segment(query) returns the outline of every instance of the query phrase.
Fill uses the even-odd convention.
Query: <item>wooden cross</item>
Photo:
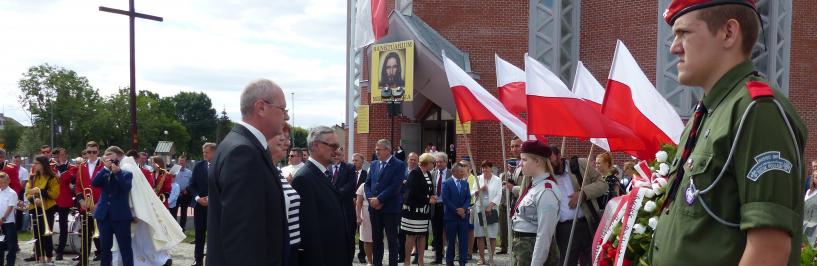
[[[164,18],[135,12],[134,4],[134,0],[129,0],[129,11],[100,6],[98,11],[108,12],[128,16],[129,18],[130,50],[130,93],[129,97],[130,113],[130,121],[131,141],[132,149],[138,150],[137,118],[136,113],[136,99],[135,64],[135,18],[147,19],[161,22]]]

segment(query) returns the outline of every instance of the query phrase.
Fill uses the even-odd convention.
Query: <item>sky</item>
[[[283,88],[289,111],[293,110],[292,93],[294,93],[295,125],[303,127],[344,123],[345,87],[346,1],[331,0],[135,0],[136,12],[164,17],[163,23],[139,18],[136,22],[136,90],[149,90],[163,96],[172,96],[182,91],[205,92],[211,99],[214,107],[219,113],[224,109],[232,120],[240,119],[239,102],[241,90],[252,80],[262,78],[273,80]],[[128,10],[128,0],[1,0],[0,5],[0,112],[30,126],[29,114],[19,104],[20,89],[16,85],[28,68],[45,63],[73,70],[87,78],[92,86],[104,97],[129,84],[129,61],[128,20],[126,16],[98,11],[99,6]]]

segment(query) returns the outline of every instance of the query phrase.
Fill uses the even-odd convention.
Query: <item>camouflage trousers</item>
[[[535,244],[535,237],[526,237],[514,236],[512,243],[512,249],[514,261],[514,266],[526,266],[531,265],[532,256]],[[544,265],[549,266],[555,266],[559,265],[560,254],[558,248],[555,244],[555,239],[552,239],[547,259]]]

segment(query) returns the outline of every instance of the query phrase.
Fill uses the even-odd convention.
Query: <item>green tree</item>
[[[4,146],[7,151],[12,151],[17,149],[20,140],[24,131],[24,127],[18,124],[7,123],[0,131],[0,143]]]
[[[216,143],[220,143],[224,138],[231,130],[234,125],[234,124],[227,115],[226,110],[223,110],[220,117],[219,117],[217,121],[216,140],[215,138]]]
[[[49,143],[52,131],[55,139],[55,144],[76,152],[84,147],[84,143],[88,140],[105,136],[99,133],[99,124],[94,123],[99,112],[103,111],[102,104],[102,99],[86,78],[71,70],[47,64],[30,67],[18,84],[22,92],[18,99],[23,108],[30,111],[32,123],[32,142]]]
[[[185,127],[173,117],[162,111],[162,104],[158,94],[148,91],[139,91],[136,98],[137,116],[137,126],[140,150],[152,153],[158,141],[164,140],[173,141],[178,153],[188,152],[187,145],[190,140],[190,136]],[[101,140],[106,145],[119,145],[126,149],[130,147],[130,122],[128,98],[129,92],[128,88],[123,88],[106,100],[107,114],[101,119],[108,123],[107,132],[107,137]],[[167,130],[167,135],[163,134]]]
[[[190,140],[187,144],[185,150],[195,153],[199,152],[204,142],[216,140],[217,122],[216,111],[212,106],[211,100],[206,94],[199,92],[182,92],[172,97],[163,98],[161,108],[172,108],[172,114],[186,129],[190,136]]]
[[[293,138],[292,143],[293,141],[293,147],[304,148],[308,148],[306,147],[307,141],[306,141],[308,134],[308,130],[300,127],[292,127],[291,130],[291,138]]]

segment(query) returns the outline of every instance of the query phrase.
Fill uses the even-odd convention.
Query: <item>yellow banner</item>
[[[369,105],[361,105],[357,107],[357,131],[356,133],[362,134],[369,133]]]
[[[413,101],[414,48],[414,40],[372,45],[370,85],[371,103],[383,103],[385,96],[390,96],[392,99],[398,96],[405,102]]]
[[[461,123],[459,119],[458,115],[455,114],[455,128],[456,126],[455,133],[458,134],[470,134],[471,132],[471,122],[467,122]]]

